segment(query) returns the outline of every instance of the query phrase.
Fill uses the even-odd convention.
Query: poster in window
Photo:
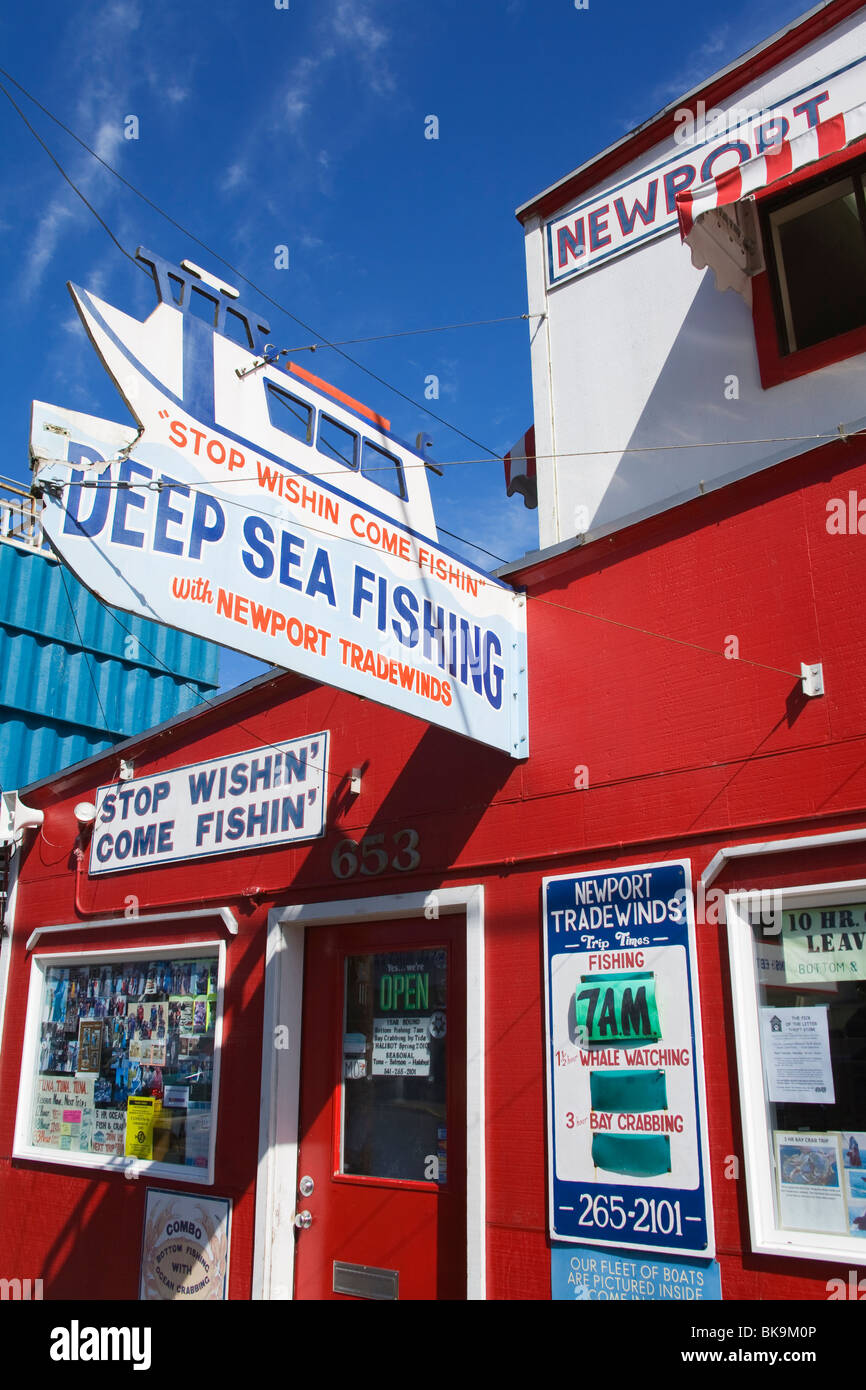
[[[760,1010],[761,1035],[768,1100],[772,1103],[834,1104],[835,1092],[831,1060],[827,1006],[819,1006],[800,1009],[782,1007],[762,1006]]]
[[[846,1205],[841,1175],[842,1169],[840,1138],[838,1134],[775,1131],[774,1135],[779,1202],[780,1222],[783,1228],[815,1232],[838,1234],[847,1233]]]

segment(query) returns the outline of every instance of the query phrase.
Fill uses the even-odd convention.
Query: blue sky
[[[572,0],[291,0],[285,10],[270,0],[73,0],[6,7],[0,15],[0,66],[152,200],[330,341],[524,313],[526,306],[523,236],[513,209],[805,10],[802,0],[728,4],[723,8],[595,0],[579,11]],[[71,279],[144,318],[154,294],[74,194],[0,92],[3,367],[0,404],[7,445],[0,473],[26,482],[30,400],[36,399],[118,420],[128,416],[78,324],[65,285]],[[357,361],[419,403],[412,406],[330,350],[297,353],[297,360],[387,416],[406,439],[429,429],[439,461],[478,459],[486,452],[424,413],[423,404],[499,455],[517,441],[532,419],[527,323],[518,321],[348,347]],[[233,281],[224,267],[134,196],[2,78],[63,167],[130,252],[142,243],[173,261],[189,258]],[[506,495],[501,462],[453,466],[431,482],[438,523],[509,560],[536,546],[536,514]],[[294,349],[316,339],[244,288],[243,300],[266,311],[277,346]],[[254,668],[234,656],[224,672],[230,684]],[[439,399],[425,402],[425,379],[439,377]],[[439,139],[425,139],[425,119],[438,116]],[[274,267],[279,245],[289,247],[289,270]],[[138,119],[138,139],[125,139],[131,114]]]

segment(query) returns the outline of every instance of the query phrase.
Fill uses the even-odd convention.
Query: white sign
[[[372,1074],[382,1076],[430,1076],[429,1019],[424,1016],[374,1017]]]
[[[693,917],[688,862],[667,861],[553,877],[543,880],[546,977],[547,1059],[551,1236],[558,1240],[708,1253],[712,1244],[706,1182],[707,1163]]]
[[[168,282],[189,282],[190,274],[152,257],[146,264],[158,263],[162,301],[143,324],[78,289],[74,298],[92,341],[141,427],[138,431],[34,401],[30,447],[44,491],[42,522],[48,540],[86,586],[111,605],[247,653],[255,658],[411,714],[524,759],[528,755],[525,596],[446,549],[436,538],[422,453],[395,438],[380,417],[346,408],[309,375],[279,371],[192,314],[195,284],[179,309]],[[242,317],[217,296],[215,310]]]
[[[121,781],[97,789],[96,801],[97,814],[91,844],[89,873],[99,875],[177,861],[320,838],[325,832],[325,804],[327,792],[328,733],[322,732],[303,738],[265,746],[143,778]]]
[[[231,1214],[232,1204],[230,1199],[186,1195],[180,1192],[149,1188],[147,1192],[140,1269],[140,1299],[146,1301],[214,1301],[228,1299],[228,1284]]]
[[[866,904],[856,903],[837,908],[815,908],[787,911],[783,914],[782,935],[786,982],[790,985],[821,987],[828,981],[833,986],[839,980],[866,980]]]
[[[829,1040],[827,1006],[798,1009],[762,1006],[760,1010],[760,1024],[768,1100],[772,1103],[835,1104],[835,1094]]]
[[[702,102],[691,113],[684,107],[673,137],[679,148],[652,167],[602,192],[597,192],[546,223],[547,273],[549,286],[583,273],[677,227],[676,196],[755,157],[862,102],[866,69],[862,60],[763,110],[706,111]]]

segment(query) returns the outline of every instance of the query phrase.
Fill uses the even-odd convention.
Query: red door
[[[364,1298],[461,1299],[466,1297],[465,1098],[465,923],[461,916],[440,921],[417,920],[347,927],[312,927],[306,932],[297,1210],[309,1224],[296,1230],[295,1296],[304,1299]]]

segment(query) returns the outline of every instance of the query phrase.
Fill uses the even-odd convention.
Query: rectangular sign
[[[547,276],[550,287],[590,270],[650,240],[677,228],[676,196],[772,148],[781,140],[792,138],[864,101],[864,60],[860,60],[764,110],[749,109],[707,110],[702,101],[675,114],[675,151],[641,174],[587,198],[546,224]]]
[[[430,1048],[429,1017],[402,1016],[398,1017],[375,1017],[373,1022],[372,1076],[430,1076]]]
[[[545,934],[550,1233],[555,1240],[650,1248],[654,1251],[713,1253],[707,1181],[706,1122],[689,862],[670,861],[544,879],[543,885]]]
[[[97,814],[91,842],[89,874],[98,875],[220,854],[295,843],[324,835],[328,744],[327,731],[300,738],[99,788],[96,797]]]
[[[228,1287],[232,1202],[230,1198],[194,1196],[173,1190],[147,1188],[140,1267],[140,1301],[225,1301],[228,1296]]]
[[[611,1251],[597,1246],[552,1246],[551,1252],[552,1300],[557,1301],[639,1301],[688,1302],[722,1300],[719,1264],[714,1261],[678,1261],[660,1260],[644,1252],[624,1250]]]
[[[169,395],[150,400],[145,433],[42,403],[33,403],[31,445],[44,491],[42,522],[46,538],[84,584],[107,603],[407,713],[524,759],[528,754],[525,596],[412,530],[318,479],[306,478],[265,454],[239,447],[232,434],[195,428]]]
[[[782,913],[782,943],[786,984],[803,986],[850,980],[866,980],[866,904],[849,904],[842,908],[814,908]]]

